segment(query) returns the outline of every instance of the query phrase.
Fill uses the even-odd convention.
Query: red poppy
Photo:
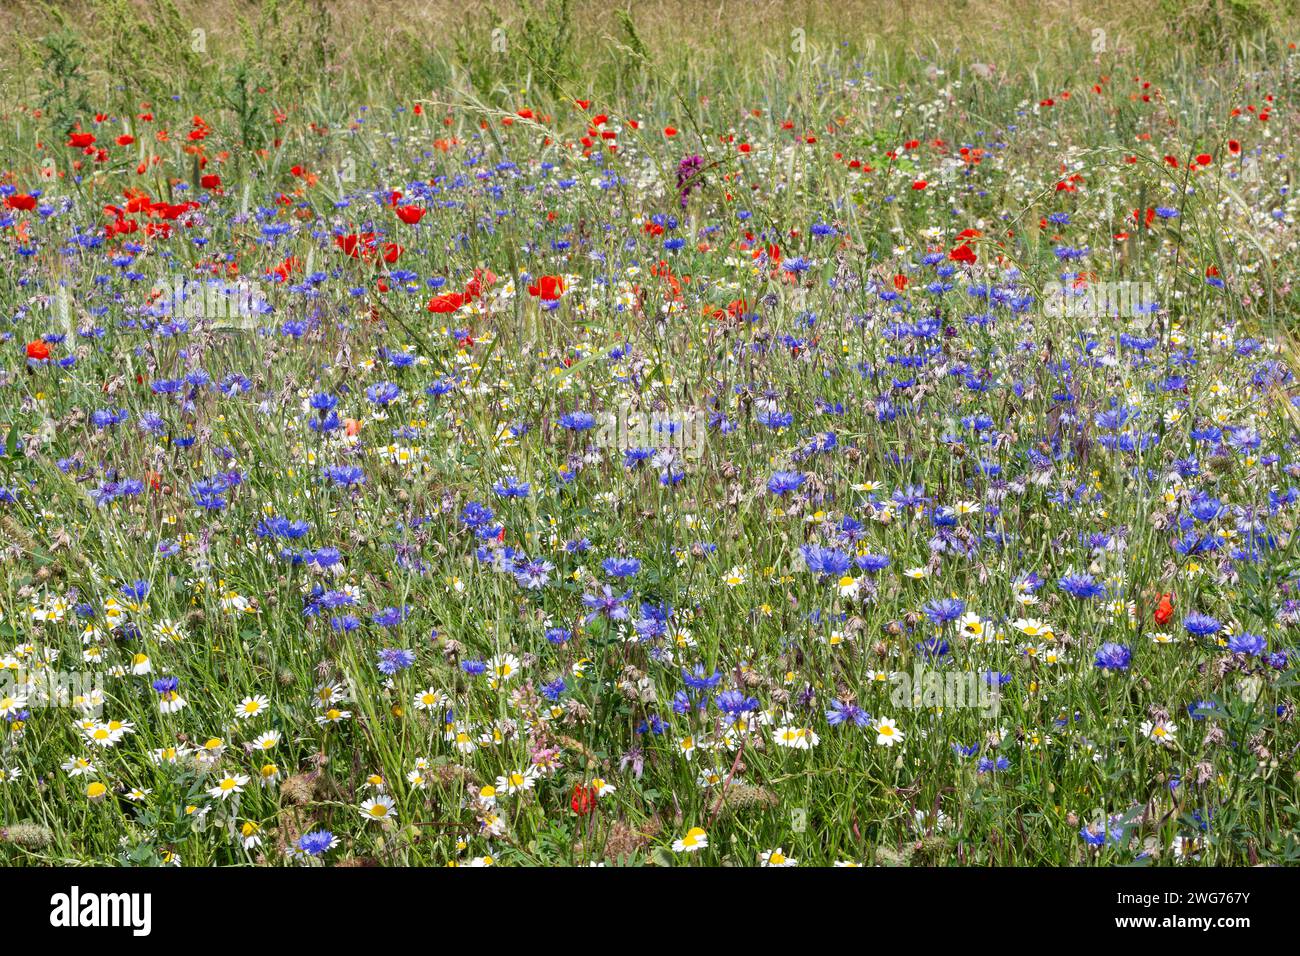
[[[465,298],[461,293],[446,293],[435,297],[428,302],[427,310],[433,313],[443,314],[455,312],[464,304]]]
[[[576,784],[573,789],[571,799],[571,807],[578,816],[585,816],[595,808],[597,793],[595,787],[586,787],[581,784]]]
[[[295,271],[300,268],[301,264],[297,257],[290,256],[268,274],[273,274],[280,278],[281,281],[287,282]]]
[[[1146,226],[1152,225],[1155,217],[1155,208],[1149,207],[1145,212],[1145,218],[1140,210],[1134,210],[1132,214],[1134,221],[1140,224],[1144,222]]]
[[[1171,593],[1165,593],[1160,596],[1158,605],[1154,612],[1154,620],[1158,625],[1163,626],[1167,624],[1173,616],[1174,610]]]
[[[200,177],[200,186],[204,189],[218,191],[222,188],[221,178],[214,174],[208,174]]]
[[[35,209],[37,201],[35,196],[20,194],[16,194],[6,198],[5,203],[8,209],[23,211],[30,211]]]
[[[727,305],[725,309],[725,315],[733,319],[739,319],[744,315],[748,307],[745,299],[740,298],[734,300]],[[715,312],[715,317],[721,318],[723,313],[722,310]]]
[[[372,231],[367,233],[334,236],[335,244],[347,255],[353,258],[360,258],[373,252],[375,235]]]
[[[70,135],[67,145],[73,147],[86,149],[96,141],[93,134],[81,132],[83,133],[74,133]]]
[[[424,208],[412,205],[395,207],[395,213],[402,222],[408,225],[414,225],[418,223],[428,211]]]
[[[562,276],[546,275],[540,277],[535,284],[528,286],[529,294],[547,301],[553,301],[559,299],[565,287]]]
[[[973,250],[967,244],[963,243],[948,254],[950,260],[967,264],[973,264],[977,261],[977,257]]]
[[[51,354],[48,346],[44,341],[36,340],[26,344],[26,354],[29,359],[40,361],[44,361],[49,359]]]
[[[195,202],[193,203],[181,203],[177,204],[159,203],[152,205],[149,210],[151,214],[157,215],[161,218],[167,220],[175,220],[185,213],[194,208],[198,208],[199,204]]]
[[[924,180],[915,180],[911,187],[913,191],[919,191],[923,190],[928,186],[928,182]]]

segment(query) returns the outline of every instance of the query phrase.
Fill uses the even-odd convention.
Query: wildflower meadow
[[[608,8],[575,0],[499,4],[92,0],[3,5],[0,111],[0,862],[7,866],[508,866],[707,867],[1275,865],[1299,862],[1300,385],[1296,352],[1300,31],[1287,3],[1096,4],[1000,2],[747,5],[640,0]]]

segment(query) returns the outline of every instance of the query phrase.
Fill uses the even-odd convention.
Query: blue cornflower
[[[573,431],[585,431],[594,427],[596,423],[595,415],[585,412],[570,412],[562,416],[558,421],[561,427]]]
[[[329,831],[321,829],[312,831],[301,836],[298,842],[298,847],[303,853],[313,857],[322,855],[339,844],[339,839]]]
[[[891,560],[887,555],[866,554],[860,555],[855,559],[855,565],[871,574],[875,574],[890,566]]]
[[[1228,649],[1235,654],[1244,654],[1250,656],[1258,656],[1266,650],[1266,640],[1261,636],[1249,633],[1241,633],[1230,638],[1228,642]]]
[[[209,510],[218,511],[223,509],[227,503],[225,496],[228,486],[227,482],[221,477],[201,479],[190,486],[190,495],[196,506]]]
[[[711,690],[722,680],[722,675],[715,668],[710,676],[705,676],[704,666],[697,663],[693,673],[683,668],[681,673],[684,681],[688,687],[694,690]]]
[[[384,675],[391,675],[401,670],[408,668],[414,664],[416,657],[415,652],[407,649],[385,648],[378,651],[378,668]]]
[[[1208,716],[1214,716],[1218,711],[1218,703],[1212,700],[1198,700],[1186,706],[1190,717],[1194,720],[1204,720]]]
[[[864,727],[869,725],[872,719],[871,715],[854,703],[839,700],[835,700],[825,714],[826,718],[830,725],[835,726],[851,723],[859,727]]]
[[[950,652],[950,647],[948,642],[938,637],[932,637],[914,645],[916,650],[931,659],[936,659],[946,657]]]
[[[372,621],[375,625],[383,627],[393,627],[401,623],[407,615],[407,608],[390,607],[381,610],[372,615]]]
[[[494,513],[491,508],[477,502],[471,501],[464,508],[459,519],[470,528],[477,528],[492,521],[494,517]]]
[[[776,471],[771,477],[767,485],[769,492],[780,496],[794,491],[801,487],[807,477],[799,472]]]
[[[606,584],[600,593],[585,593],[582,598],[584,605],[592,610],[584,619],[584,624],[589,624],[597,618],[603,615],[612,620],[623,620],[627,618],[628,611],[624,604],[631,596],[632,591],[628,591],[621,595],[615,595],[610,586]]]
[[[954,598],[945,598],[931,602],[924,607],[923,611],[930,620],[937,625],[942,625],[959,619],[965,612],[966,606],[964,601]]]
[[[374,403],[381,406],[386,406],[396,400],[401,394],[401,389],[394,383],[385,381],[374,384],[367,388],[366,393],[367,397]]]
[[[1105,671],[1113,670],[1118,671],[1126,670],[1130,667],[1131,651],[1126,645],[1110,642],[1106,642],[1096,652],[1094,662],[1095,666]]]
[[[535,590],[543,587],[550,582],[550,572],[555,569],[554,563],[541,559],[533,559],[515,567],[514,575],[518,584],[525,589]]]
[[[849,555],[840,551],[813,544],[801,546],[801,553],[809,571],[824,576],[838,578],[846,572],[852,562]]]
[[[329,466],[324,471],[324,476],[334,482],[341,487],[351,487],[365,482],[365,476],[363,470],[356,466]]]
[[[1220,622],[1211,616],[1196,612],[1191,612],[1185,618],[1183,624],[1188,633],[1198,637],[1210,636],[1218,632],[1221,628]]]
[[[501,498],[527,498],[531,491],[531,483],[522,483],[514,476],[507,476],[494,484],[493,491]]]
[[[1087,599],[1104,596],[1107,592],[1104,586],[1097,583],[1090,574],[1077,574],[1073,573],[1063,576],[1058,582],[1058,587],[1075,597],[1081,599]]]
[[[1124,829],[1118,816],[1111,816],[1104,824],[1097,822],[1086,825],[1080,830],[1080,835],[1088,845],[1099,847],[1104,845],[1108,842],[1115,844],[1122,842],[1124,835]]]
[[[623,578],[633,576],[641,570],[641,562],[635,558],[619,558],[611,557],[602,561],[602,569],[610,576],[616,578]]]
[[[759,701],[754,697],[745,695],[741,690],[727,690],[717,695],[714,700],[715,705],[723,712],[734,718],[742,714],[759,710]]]

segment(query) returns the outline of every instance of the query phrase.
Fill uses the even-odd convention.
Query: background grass
[[[1275,506],[1295,475],[1289,379],[1254,381],[1265,357],[1291,362],[1296,134],[1294,5],[1077,3],[593,4],[112,3],[5,5],[1,146],[7,186],[40,190],[60,214],[15,218],[3,252],[6,400],[3,625],[18,661],[101,659],[128,671],[143,652],[154,671],[111,679],[105,716],[135,726],[120,745],[95,751],[60,710],[8,723],[0,853],[9,863],[280,864],[310,829],[336,832],[335,863],[751,863],[778,845],[807,864],[1293,863],[1300,856],[1291,673],[1226,649],[1227,633],[1261,632],[1274,652],[1293,645],[1293,501]],[[714,408],[740,425],[668,486],[556,425],[566,410]],[[146,287],[195,274],[233,277],[232,262],[276,307],[258,335],[226,337],[201,324],[174,334],[141,310]],[[1161,307],[1127,330],[1158,346],[1119,345],[1120,326],[1017,311],[1072,267],[1060,248],[1087,250],[1077,268],[1104,280],[1150,282]],[[895,710],[881,673],[911,671],[932,636],[949,636],[958,667],[1011,675],[996,721],[968,708]],[[582,623],[604,557],[639,557],[633,599],[675,607],[672,666],[602,618]],[[822,742],[806,753],[774,746],[771,725],[727,729],[715,709],[672,713],[685,666],[756,695],[767,718],[815,727]],[[202,195],[202,220],[170,237],[77,250],[129,187],[172,201]],[[800,566],[803,544],[834,544],[847,514],[868,526],[857,548],[891,554],[872,601],[855,603]],[[470,500],[491,503],[513,547],[558,565],[551,587],[528,592],[478,557],[481,541],[457,518]],[[1214,532],[1266,552],[1260,562],[1173,550],[1196,490],[1266,515],[1273,544],[1258,543],[1246,510],[1215,517]],[[970,560],[933,554],[934,507],[971,499],[987,509],[962,529],[1013,541]],[[254,529],[273,513],[311,522],[304,546],[341,550],[341,577],[289,562]],[[553,747],[564,762],[525,795],[498,798],[499,836],[472,794]],[[1105,452],[1097,414],[1133,401],[1162,443],[1133,452]],[[485,267],[502,276],[484,309],[429,316],[427,279],[457,290]],[[878,747],[874,732],[827,725],[824,712],[838,698],[901,721],[906,747]],[[1007,641],[981,644],[929,624],[925,605],[959,596]],[[333,236],[374,228],[407,248],[394,268],[341,255]],[[363,424],[357,441],[314,434],[302,402],[323,391]],[[361,589],[360,629],[341,633],[305,596],[345,582]],[[1026,653],[1012,622],[1023,613],[1048,621],[1067,660],[1055,668]],[[937,313],[943,335],[900,334],[878,293],[909,275],[907,322]],[[411,706],[424,687],[438,688],[478,742],[473,755],[457,751],[441,716]],[[1190,425],[1256,426],[1263,445],[1246,453],[1192,443]],[[102,165],[61,145],[71,129],[137,136]],[[919,257],[949,253],[972,226],[981,267],[942,277]],[[243,475],[218,514],[194,506],[195,482],[229,468]],[[216,382],[239,371],[252,391],[227,395],[198,378],[169,399],[149,388],[202,370]],[[509,652],[525,673],[498,687],[459,665]],[[1090,568],[1112,600],[1079,601],[1054,585],[1059,575]],[[56,601],[91,604],[95,632],[32,617]],[[1151,615],[1160,593],[1175,594],[1177,645],[1153,645]],[[554,312],[523,291],[538,274],[567,275],[572,289]],[[63,287],[78,324],[107,334],[59,339],[48,305]],[[397,226],[384,197],[401,188],[430,210],[417,229]],[[101,506],[85,490],[152,475],[158,488]],[[572,812],[571,790],[599,776],[617,787],[587,816]],[[1132,669],[1108,677],[1092,661],[1105,640],[1133,646]],[[614,118],[620,153],[580,145],[597,110]],[[703,157],[703,186],[682,206],[674,172],[685,154]],[[352,719],[320,726],[319,684],[343,688]],[[395,796],[398,824],[375,827],[356,808],[377,791]],[[122,613],[139,631],[107,620],[106,605],[137,579],[151,590]],[[380,648],[414,649],[417,664],[387,680],[374,665]],[[187,708],[162,716],[152,679],[177,675]],[[75,365],[28,365],[20,347],[43,336]],[[366,486],[348,491],[320,478],[324,465],[362,464]],[[1217,615],[1226,632],[1194,640],[1178,624],[1193,609]],[[771,242],[811,266],[793,279],[754,253]],[[1181,726],[1177,747],[1153,745],[1138,728],[1165,714]],[[1012,583],[1032,569],[1047,579],[1040,606],[1021,607]],[[802,470],[808,487],[785,499],[765,491],[773,470]],[[207,788],[231,771],[254,778],[237,802],[209,797]],[[233,707],[253,692],[273,699],[266,722],[237,722]],[[692,825],[708,829],[710,848],[696,857],[669,849]],[[404,424],[419,467],[380,454]],[[997,441],[953,437],[976,414],[992,417]],[[533,483],[530,497],[502,500],[492,489],[507,474]],[[1079,830],[1101,818],[1122,834],[1094,850]],[[1011,766],[991,774],[953,753],[955,742]],[[364,388],[394,380],[402,402],[377,410]],[[270,758],[244,747],[272,726],[283,738]],[[1034,483],[1029,452],[1056,459],[1050,482]],[[371,612],[411,606],[400,628],[372,624]],[[807,442],[830,429],[841,450],[807,457]],[[756,421],[769,402],[795,419],[779,430]],[[72,777],[60,765],[89,752],[98,773]],[[1205,459],[1196,478],[1170,479],[1183,456]],[[511,162],[499,193],[473,175]],[[124,427],[92,424],[106,407],[131,413]],[[987,369],[987,392],[945,371]],[[547,621],[575,631],[563,648],[544,639]],[[569,685],[554,707],[538,690],[559,676]],[[151,411],[167,420],[156,439],[135,427]],[[1157,207],[1178,213],[1142,226],[1131,213]],[[922,486],[929,506],[885,504]],[[953,158],[961,145],[988,150],[981,165]],[[175,765],[148,757],[167,746],[186,750]],[[448,397],[423,392],[439,378],[458,382]],[[982,461],[1024,486],[1009,495]],[[970,305],[981,282],[1007,296]],[[738,298],[751,320],[717,319]],[[264,278],[292,258],[291,283]],[[424,757],[428,788],[406,783]],[[416,192],[464,177],[455,193]],[[197,115],[212,133],[187,140]]]

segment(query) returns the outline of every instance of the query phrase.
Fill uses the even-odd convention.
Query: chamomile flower
[[[361,803],[360,810],[362,817],[372,822],[382,822],[395,818],[395,802],[392,797],[385,794],[381,794],[375,797],[369,798]]]
[[[775,729],[773,740],[779,746],[799,750],[808,750],[815,746],[819,743],[819,736],[810,728],[785,725]]]
[[[764,851],[760,854],[760,866],[778,868],[793,867],[797,866],[797,860],[791,857],[786,856],[782,848],[778,846],[776,849]]]
[[[244,850],[251,850],[261,845],[262,840],[261,833],[261,825],[254,821],[246,821],[240,826],[239,835],[239,841]]]
[[[677,853],[692,853],[704,849],[709,845],[706,831],[699,827],[693,827],[683,836],[672,843],[672,850]]]
[[[263,695],[247,696],[238,704],[235,710],[235,718],[242,720],[248,720],[265,714],[269,707],[269,699]]]
[[[97,769],[91,761],[82,757],[71,757],[62,763],[61,768],[71,776],[92,776],[97,773]]]
[[[337,724],[347,720],[353,715],[350,711],[332,707],[315,718],[315,722],[321,726],[327,726]]]
[[[448,700],[446,695],[432,688],[428,688],[414,695],[413,705],[417,710],[430,711],[441,709],[447,706]]]
[[[522,771],[514,771],[496,778],[496,790],[504,791],[508,794],[514,794],[532,789],[535,783],[537,774],[532,766]]]
[[[898,728],[896,723],[893,719],[886,717],[877,718],[875,729],[876,733],[876,743],[881,746],[892,747],[902,742],[904,738],[904,732]]]
[[[1173,746],[1175,742],[1175,735],[1177,731],[1177,724],[1164,720],[1144,720],[1140,726],[1140,733],[1145,737],[1158,744],[1165,746]]]
[[[520,669],[520,659],[512,654],[502,654],[494,657],[488,661],[487,670],[494,687],[499,682],[506,682],[516,676]]]
[[[243,792],[243,786],[249,782],[250,778],[242,774],[228,774],[219,779],[215,786],[209,788],[207,792],[215,799],[228,799],[231,795]]]

